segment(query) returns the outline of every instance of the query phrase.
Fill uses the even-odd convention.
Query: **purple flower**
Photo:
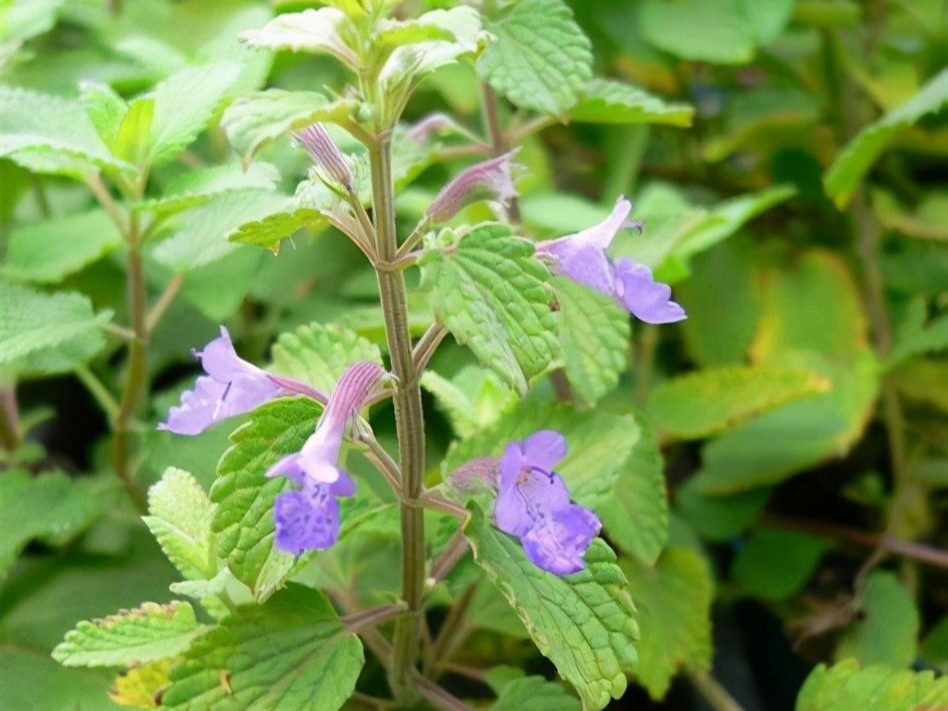
[[[610,259],[606,251],[618,231],[629,224],[627,218],[631,210],[631,203],[621,196],[609,217],[599,224],[575,234],[538,243],[536,247],[537,254],[546,255],[552,259],[552,270],[592,289],[611,297],[632,315],[647,323],[659,324],[679,321],[687,318],[684,309],[671,299],[671,290],[668,285],[654,280],[650,269],[627,258]]]
[[[528,558],[540,568],[560,576],[577,572],[584,567],[583,555],[601,528],[601,522],[593,512],[572,502],[564,481],[552,468],[566,456],[568,449],[564,436],[554,430],[542,430],[521,441],[508,444],[499,462],[498,493],[494,511],[494,519],[499,529],[519,538]]]
[[[194,351],[207,375],[197,378],[194,388],[182,393],[180,405],[169,409],[167,421],[158,425],[158,430],[165,430],[184,435],[197,435],[223,419],[247,413],[283,393],[283,388],[278,384],[263,370],[242,359],[237,355],[227,329],[221,326],[221,336],[208,343],[202,351]]]
[[[339,379],[313,434],[308,439],[299,452],[286,456],[267,471],[266,477],[285,476],[300,485],[300,489],[283,492],[277,498],[274,505],[274,517],[277,548],[297,555],[305,550],[329,548],[337,539],[340,525],[337,497],[353,495],[355,487],[349,476],[338,464],[344,434],[350,420],[357,415],[384,375],[383,369],[377,363],[361,362],[348,368]]]
[[[319,169],[329,181],[340,185],[348,191],[352,193],[353,176],[347,159],[339,150],[322,123],[316,123],[296,133],[296,139],[310,154]]]
[[[512,158],[518,151],[514,150],[502,155],[476,164],[464,170],[442,189],[426,211],[427,218],[435,223],[445,222],[453,217],[466,205],[487,195],[494,198],[505,208],[517,195],[513,177],[513,167]]]

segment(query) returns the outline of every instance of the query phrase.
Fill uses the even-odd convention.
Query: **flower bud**
[[[316,123],[296,133],[297,141],[309,152],[320,171],[333,182],[342,186],[348,191],[352,191],[353,176],[347,159],[340,151],[321,123]]]
[[[514,165],[512,159],[517,150],[476,164],[463,171],[444,187],[426,211],[427,218],[436,224],[449,220],[468,204],[484,197],[485,192],[505,207],[517,196],[512,174]]]

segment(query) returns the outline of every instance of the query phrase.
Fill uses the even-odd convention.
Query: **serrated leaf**
[[[206,127],[240,73],[240,66],[232,62],[219,62],[196,67],[189,67],[174,74],[158,84],[153,91],[154,109],[150,130],[150,149],[147,160],[150,165],[158,165],[174,158],[190,144]]]
[[[285,196],[266,191],[254,190],[235,193],[226,193],[188,212],[180,229],[155,247],[153,255],[156,261],[176,271],[186,272],[217,262],[233,253],[241,247],[229,240],[227,236],[244,225],[282,208],[286,203]]]
[[[212,559],[212,545],[211,522],[215,510],[204,490],[191,474],[180,469],[168,468],[159,482],[153,485],[148,492],[148,514],[143,520],[158,542],[167,557],[187,579],[204,578],[214,575],[217,561]]]
[[[47,294],[28,288],[0,282],[0,363],[11,363],[28,355],[34,356],[65,345],[80,337],[93,336],[99,345],[104,345],[104,340],[98,332],[102,324],[112,316],[108,311],[95,315],[88,297],[75,293],[62,292]]]
[[[75,629],[67,633],[63,641],[52,652],[53,659],[66,666],[107,666],[132,665],[174,656],[184,651],[206,628],[198,623],[190,603],[176,601],[165,605],[146,603],[134,610],[125,610],[100,620],[79,622]]]
[[[281,398],[257,409],[250,417],[250,421],[231,434],[232,445],[223,455],[218,466],[218,477],[211,489],[210,498],[217,505],[212,524],[213,531],[218,534],[218,555],[227,562],[233,574],[253,591],[258,600],[264,600],[280,587],[295,565],[295,557],[274,548],[275,529],[272,517],[273,500],[290,485],[285,477],[266,478],[265,474],[268,468],[284,456],[298,451],[313,432],[321,409],[315,402],[307,398]]]
[[[944,69],[929,81],[909,100],[887,113],[874,123],[862,129],[842,150],[824,175],[824,185],[827,193],[841,209],[847,205],[852,194],[862,178],[890,142],[898,133],[917,122],[925,115],[938,112],[948,100],[948,69]]]
[[[51,545],[63,545],[83,531],[101,515],[109,499],[107,492],[101,490],[100,483],[93,480],[73,480],[61,472],[49,472],[33,477],[23,470],[7,470],[0,475],[0,580],[6,575],[21,550],[33,539],[40,539]]]
[[[549,306],[551,295],[543,282],[549,277],[546,267],[534,257],[532,243],[511,234],[509,228],[499,225],[484,225],[465,234],[454,249],[429,250],[422,261],[423,283],[429,287],[436,316],[451,332],[459,343],[468,345],[477,357],[521,393],[525,392],[530,379],[548,369],[559,355],[555,318]]]
[[[321,53],[331,54],[353,70],[359,70],[359,55],[351,46],[358,41],[358,31],[353,22],[341,10],[331,7],[324,7],[317,9],[308,9],[301,12],[282,14],[273,19],[259,30],[250,30],[241,34],[240,38],[251,46],[273,50],[284,50],[296,52]]]
[[[770,528],[761,528],[753,532],[741,548],[731,567],[731,574],[735,582],[746,593],[768,601],[785,600],[800,590],[815,571],[823,554],[828,548],[826,542],[809,534]]]
[[[906,667],[915,660],[918,647],[917,640],[920,627],[920,616],[912,596],[895,574],[887,571],[875,571],[866,578],[858,594],[857,606],[860,616],[846,631],[840,640],[836,650],[836,659],[854,658],[863,664],[886,664],[896,667]]]
[[[611,124],[655,124],[688,127],[692,125],[694,108],[688,104],[670,103],[637,87],[612,80],[597,78],[587,84],[580,99],[569,111],[569,117],[572,122]]]
[[[563,433],[570,451],[556,469],[568,486],[573,498],[580,504],[595,509],[606,502],[613,494],[621,467],[632,452],[639,436],[639,430],[633,416],[616,414],[603,409],[580,411],[566,404],[538,400],[523,402],[488,429],[480,431],[474,436],[452,445],[442,465],[445,476],[469,459],[487,456],[500,456],[507,443],[523,439],[541,429],[553,429]]]
[[[618,385],[620,375],[627,367],[630,332],[629,315],[610,298],[586,288],[564,277],[555,277],[551,282],[559,305],[560,323],[560,343],[563,354],[565,372],[574,391],[588,403],[594,403]]]
[[[494,372],[474,365],[464,367],[449,380],[432,370],[425,371],[421,378],[421,386],[434,395],[437,407],[445,413],[450,420],[452,428],[459,437],[466,438],[494,424],[517,401],[513,391],[499,379]]]
[[[520,679],[516,679],[504,685],[495,704],[491,707],[491,711],[580,711],[581,705],[577,699],[569,695],[560,684],[551,682],[539,676],[531,676]]]
[[[690,548],[670,547],[661,556],[654,568],[641,566],[625,560],[620,564],[628,579],[632,597],[638,610],[641,637],[637,645],[639,659],[634,668],[634,677],[646,688],[652,699],[659,700],[664,697],[675,674],[682,668],[700,672],[710,670],[712,652],[710,612],[713,596],[713,582],[708,565],[699,553]]]
[[[559,577],[538,568],[526,558],[518,541],[494,528],[477,503],[472,503],[472,516],[465,529],[477,563],[516,611],[538,649],[553,662],[561,676],[575,687],[586,709],[597,711],[607,706],[611,698],[620,698],[626,689],[626,675],[636,660],[634,643],[638,636],[635,607],[629,595],[628,584],[610,548],[600,538],[593,541],[585,556],[587,568],[571,576]]]
[[[142,96],[134,99],[130,104],[118,127],[114,141],[110,146],[113,153],[122,160],[137,166],[141,169],[148,165],[152,144],[151,132],[154,119],[155,103],[154,98],[149,96]]]
[[[148,211],[164,217],[204,204],[221,195],[234,192],[253,190],[272,191],[281,177],[276,167],[268,163],[256,162],[244,168],[237,164],[225,165],[190,171],[169,182],[164,188],[161,197],[143,201],[134,206],[137,211]]]
[[[123,118],[128,110],[128,106],[124,99],[108,85],[90,81],[80,83],[80,100],[85,108],[90,120],[104,143],[108,146],[112,146],[116,138]]]
[[[381,354],[378,346],[346,328],[333,324],[312,323],[283,334],[278,338],[272,349],[273,364],[269,370],[275,374],[299,380],[327,394],[331,392],[339,378],[348,366],[358,361],[370,361],[382,364]]]
[[[176,659],[168,658],[151,662],[134,667],[115,678],[109,693],[110,699],[117,704],[142,709],[159,709],[160,694],[168,686],[170,672]]]
[[[55,152],[99,166],[120,169],[130,169],[128,165],[111,156],[108,150],[79,102],[22,89],[0,86],[0,156],[9,156],[12,160],[19,162],[18,152],[23,151],[39,152],[43,155]]]
[[[632,556],[646,565],[653,565],[667,542],[669,523],[668,501],[664,471],[664,462],[654,429],[644,417],[636,417],[640,433],[631,453],[619,468],[617,480],[611,495],[600,504],[597,509],[609,538],[623,552]]]
[[[919,298],[910,305],[902,322],[896,330],[892,350],[885,362],[885,368],[890,369],[915,356],[948,348],[948,316],[936,317],[926,324],[926,311],[924,301]]]
[[[330,209],[338,203],[338,197],[319,181],[305,180],[298,185],[295,195],[275,200],[256,218],[242,223],[228,233],[228,241],[254,245],[278,253],[281,241],[292,236],[300,230],[306,228],[317,231],[327,226],[329,222],[324,211]]]
[[[679,439],[699,439],[731,429],[754,417],[793,401],[830,389],[831,383],[804,369],[761,365],[757,366],[728,366],[705,369],[664,381],[653,389],[648,400],[647,409],[656,426],[666,434]]]
[[[344,99],[331,100],[321,93],[306,91],[289,91],[278,89],[269,89],[241,97],[234,101],[224,113],[221,123],[231,143],[241,154],[245,162],[265,144],[293,130],[302,128],[318,121],[342,121],[353,108],[352,102]]]
[[[485,28],[497,38],[489,44],[477,61],[477,72],[488,81],[492,87],[519,107],[553,115],[560,115],[578,102],[585,85],[592,77],[591,43],[573,19],[571,9],[560,0],[521,0],[492,17],[485,18]]]
[[[861,668],[857,660],[847,660],[828,667],[822,664],[815,668],[806,679],[797,700],[796,711],[916,711],[934,711],[948,706],[948,677],[936,677],[932,671],[915,672],[878,665]]]
[[[65,277],[80,270],[104,256],[122,243],[121,233],[105,211],[99,209],[26,225],[15,230],[10,234],[2,272],[12,280],[43,283],[58,282]]]
[[[344,629],[329,602],[320,592],[294,584],[275,595],[265,605],[242,607],[213,630],[195,642],[172,672],[172,685],[162,696],[162,706],[181,711],[337,711],[351,695],[364,662],[362,646],[357,636]]]

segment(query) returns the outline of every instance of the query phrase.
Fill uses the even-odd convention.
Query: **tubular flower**
[[[610,259],[606,252],[617,232],[628,224],[626,220],[631,210],[631,203],[620,196],[609,217],[599,224],[572,235],[537,243],[537,253],[551,258],[553,271],[612,298],[631,314],[644,322],[656,324],[676,322],[687,318],[684,309],[671,298],[671,289],[668,285],[654,280],[650,269],[627,258]]]
[[[312,549],[324,549],[333,545],[338,537],[340,523],[337,497],[353,495],[356,486],[348,475],[338,464],[343,439],[348,422],[356,416],[384,375],[383,369],[375,363],[361,362],[348,368],[339,379],[314,432],[299,451],[284,458],[268,470],[267,477],[284,476],[300,485],[299,489],[284,492],[277,497],[274,506],[274,521],[276,525],[276,546],[282,550],[295,554]]]
[[[482,198],[486,194],[495,198],[497,203],[506,208],[513,199],[517,197],[517,193],[513,178],[513,158],[517,151],[515,150],[502,155],[473,165],[461,172],[442,189],[426,211],[427,218],[436,224],[449,220],[468,204]]]
[[[601,523],[593,511],[572,502],[564,481],[552,468],[566,456],[568,449],[564,436],[554,430],[542,430],[521,441],[508,444],[499,462],[498,493],[494,510],[494,520],[499,529],[520,539],[527,557],[540,568],[557,575],[568,575],[584,569],[583,555],[601,528]]]
[[[227,329],[221,326],[221,336],[208,343],[202,351],[193,351],[193,355],[200,359],[202,367],[207,375],[198,377],[193,389],[183,392],[179,406],[170,408],[166,422],[159,424],[158,429],[185,435],[197,435],[223,419],[247,413],[283,393],[284,389],[263,370],[242,359],[237,355]]]
[[[329,181],[340,185],[351,193],[353,186],[353,176],[347,159],[339,150],[322,123],[315,123],[300,131],[296,135],[296,139],[309,153],[315,162],[318,168]]]

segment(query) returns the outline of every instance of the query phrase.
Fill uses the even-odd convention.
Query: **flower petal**
[[[273,513],[276,530],[275,544],[279,549],[297,556],[307,550],[322,550],[331,547],[338,538],[340,525],[338,500],[331,495],[327,486],[304,486],[303,490],[284,491],[275,499]]]
[[[666,284],[655,281],[649,268],[625,258],[620,258],[615,261],[615,270],[617,285],[617,296],[620,302],[629,312],[646,323],[659,324],[681,321],[687,317],[683,308],[677,303],[671,300],[671,288]]]
[[[568,447],[565,437],[560,433],[554,430],[540,430],[523,441],[521,446],[524,459],[532,466],[539,467],[547,471],[553,471],[556,465],[565,458],[568,452]]]
[[[601,524],[595,514],[581,506],[574,504],[557,511],[550,517],[544,519],[522,537],[521,541],[528,558],[540,568],[560,576],[578,572],[586,566],[583,557],[591,542],[599,532]]]

